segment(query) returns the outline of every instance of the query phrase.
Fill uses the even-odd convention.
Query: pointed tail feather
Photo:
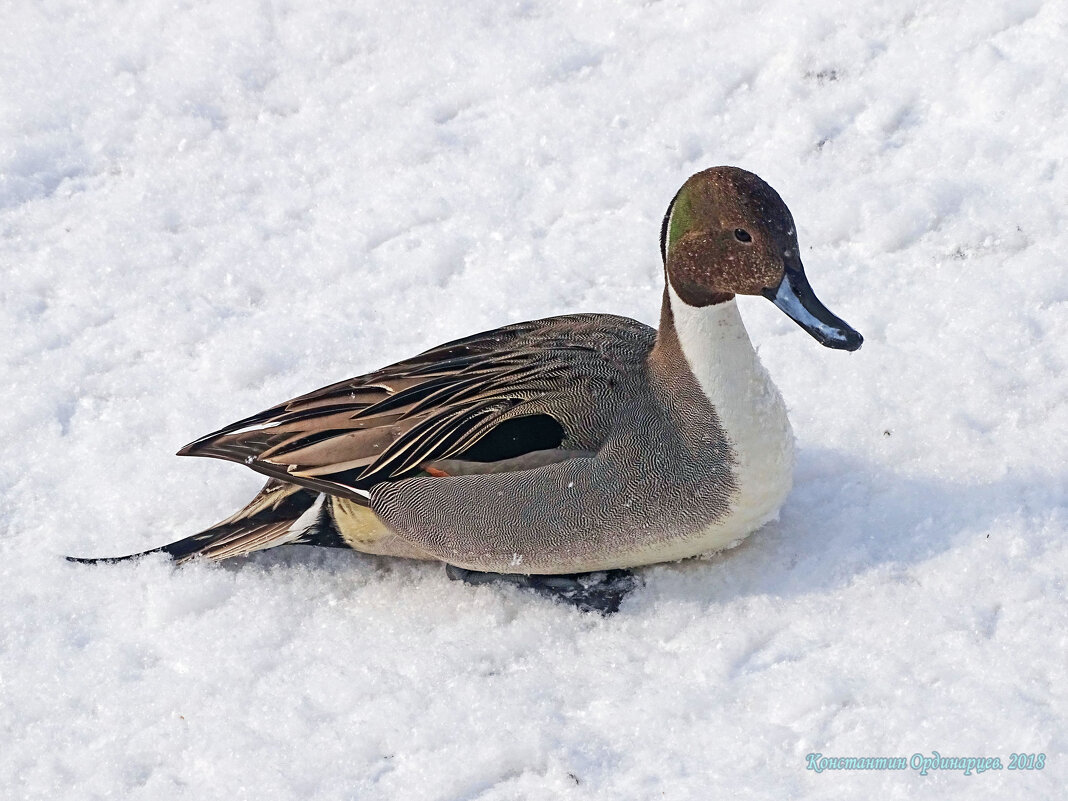
[[[325,496],[317,492],[272,479],[248,505],[234,515],[203,531],[170,544],[146,551],[119,557],[90,558],[66,557],[70,561],[84,564],[115,563],[163,552],[171,556],[179,564],[199,556],[216,561],[291,543],[307,543],[321,545],[341,544]]]

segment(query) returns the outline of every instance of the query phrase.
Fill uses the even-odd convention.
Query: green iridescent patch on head
[[[672,206],[669,221],[665,246],[665,254],[670,252],[671,246],[690,230],[694,223],[694,215],[692,203],[691,190],[687,183],[680,189]]]

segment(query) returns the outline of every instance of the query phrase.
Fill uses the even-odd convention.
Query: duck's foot
[[[623,599],[629,592],[642,584],[641,579],[629,570],[618,569],[565,575],[535,575],[513,574],[474,571],[446,564],[446,573],[449,578],[474,585],[497,583],[507,584],[531,590],[545,596],[574,606],[583,611],[608,615],[617,612]]]

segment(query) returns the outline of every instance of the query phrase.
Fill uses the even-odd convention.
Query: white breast
[[[714,409],[734,452],[737,491],[732,499],[731,512],[699,535],[700,551],[718,550],[735,543],[765,523],[775,518],[792,485],[794,442],[783,399],[760,362],[742,322],[735,300],[700,308],[689,307],[669,286],[669,297],[680,344],[693,373]]]

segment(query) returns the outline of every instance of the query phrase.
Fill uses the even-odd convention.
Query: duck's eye
[[[737,240],[741,242],[747,243],[752,241],[752,237],[749,232],[743,229],[739,228],[740,229],[735,229],[734,234]]]

